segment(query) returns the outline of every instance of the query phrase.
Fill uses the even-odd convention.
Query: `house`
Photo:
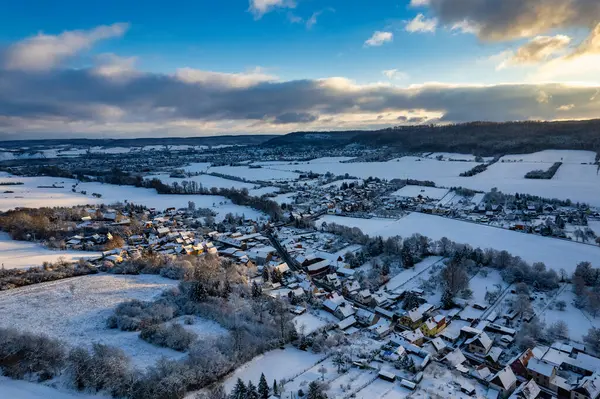
[[[577,386],[571,392],[571,399],[596,399],[600,398],[600,374],[597,372],[592,375],[584,377],[580,380]]]
[[[476,354],[483,355],[483,356],[487,355],[491,348],[493,343],[487,334],[484,332],[476,336],[471,338],[466,341],[468,351]]]
[[[364,289],[364,290],[359,291],[355,296],[356,301],[360,302],[361,304],[368,305],[371,301],[371,297],[372,299],[371,293],[368,289]]]
[[[441,331],[446,327],[446,318],[442,315],[436,315],[436,316],[428,318],[421,326],[420,328],[424,335],[428,337],[433,337]]]
[[[419,346],[423,344],[424,336],[421,330],[419,329],[415,329],[414,331],[406,330],[408,331],[403,331],[400,335],[408,342],[414,345],[418,345]]]
[[[466,361],[466,358],[459,348],[458,348],[453,351],[447,354],[443,359],[446,363],[453,367],[458,367],[456,366],[460,365]]]
[[[522,353],[509,361],[508,364],[516,375],[523,377],[527,377],[528,375],[527,366],[529,361],[533,356],[533,352],[531,349],[527,349]]]
[[[355,317],[354,316],[350,316],[346,318],[338,323],[337,326],[340,330],[345,330],[356,324],[357,321]]]
[[[500,397],[507,398],[512,392],[516,387],[517,379],[511,368],[507,366],[494,375],[490,381],[490,386],[500,392]]]
[[[537,384],[546,388],[551,388],[551,382],[556,375],[556,366],[538,359],[533,358],[528,361],[527,369],[530,376]]]
[[[377,323],[379,319],[379,316],[372,312],[365,309],[359,308],[361,309],[358,309],[355,315],[356,318],[359,323],[365,326],[369,326],[373,325]]]
[[[538,398],[541,392],[540,388],[533,379],[532,380],[524,382],[517,388],[509,398],[510,399],[534,399]]]
[[[386,381],[393,382],[396,380],[396,375],[391,372],[383,370],[380,370],[378,374],[378,377]]]
[[[487,354],[486,357],[486,361],[487,361],[492,364],[494,364],[498,363],[498,360],[503,351],[502,351],[501,347],[493,346]]]
[[[334,310],[334,315],[340,319],[341,320],[345,319],[346,318],[355,314],[355,309],[351,306],[349,302],[344,301],[339,304],[339,305],[335,311]]]

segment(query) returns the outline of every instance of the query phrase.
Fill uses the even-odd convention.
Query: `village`
[[[367,341],[375,354],[366,358],[347,354],[344,367],[373,371],[381,380],[398,385],[407,392],[417,391],[429,368],[443,367],[458,378],[449,383],[452,390],[468,396],[491,398],[600,398],[600,359],[587,352],[584,345],[559,339],[550,345],[538,345],[521,351],[516,349],[515,338],[522,323],[531,320],[534,314],[529,311],[521,312],[513,302],[517,295],[514,285],[505,286],[490,300],[483,300],[479,294],[467,299],[455,299],[452,309],[446,309],[423,289],[424,277],[443,266],[445,258],[437,256],[428,257],[410,269],[403,270],[376,289],[361,283],[356,274],[369,266],[352,267],[348,262],[364,249],[330,233],[293,227],[294,223],[260,226],[248,219],[226,232],[210,231],[202,235],[194,227],[193,209],[170,209],[163,212],[145,210],[147,219],[139,233],[125,238],[125,245],[103,253],[95,262],[116,267],[126,259],[139,257],[144,250],[172,256],[182,255],[199,256],[214,254],[249,268],[249,285],[260,285],[263,294],[289,301],[298,332],[308,340],[320,334],[343,333],[351,342],[354,336]],[[86,216],[79,227],[99,228],[105,223],[122,226],[129,224],[128,214],[109,209],[96,221]],[[113,239],[112,234],[103,235],[73,236],[66,242],[67,246],[74,249]],[[98,215],[97,210],[90,210],[90,214]]]

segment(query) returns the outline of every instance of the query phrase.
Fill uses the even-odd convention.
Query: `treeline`
[[[548,290],[557,288],[560,281],[569,277],[563,269],[560,276],[554,269],[547,269],[545,264],[540,262],[530,265],[518,256],[514,256],[504,250],[474,248],[467,244],[458,244],[444,237],[439,240],[435,241],[419,234],[403,239],[398,236],[390,237],[386,239],[379,237],[370,237],[362,232],[359,228],[352,228],[331,223],[323,226],[323,230],[339,235],[351,242],[364,245],[365,249],[355,254],[347,254],[345,260],[353,267],[359,266],[369,259],[381,255],[399,259],[402,267],[409,268],[429,256],[436,255],[452,259],[459,263],[461,267],[472,269],[476,267],[486,266],[499,270],[504,280],[509,284],[522,282],[542,290]]]
[[[0,186],[8,186],[21,185],[25,184],[22,182],[18,182],[6,181],[2,181],[4,182],[0,182]]]
[[[442,125],[401,126],[375,131],[320,132],[321,137],[328,137],[327,140],[311,140],[312,132],[293,133],[273,139],[265,145],[278,146],[293,146],[297,148],[303,146],[339,146],[351,144],[359,144],[375,147],[389,146],[404,152],[446,152],[475,154],[485,156],[493,156],[500,154],[530,153],[547,149],[567,149],[600,151],[600,119],[584,121],[563,121],[551,122],[531,121],[498,123],[490,122],[476,122]]]
[[[66,208],[32,208],[17,210],[10,210],[0,215],[0,230],[7,232],[14,240],[24,240],[33,239],[46,240],[52,237],[59,239],[63,238],[67,230],[73,230],[76,222],[81,222],[81,218],[88,215],[82,207]]]
[[[555,162],[551,167],[546,170],[534,170],[529,172],[525,174],[525,178],[530,179],[548,179],[546,180],[552,179],[562,164],[562,162]]]
[[[6,269],[4,264],[0,271],[0,291],[7,290],[29,285],[58,280],[71,277],[74,277],[97,273],[99,271],[91,263],[81,260],[76,263],[70,263],[59,260],[58,262],[52,263],[44,262],[43,266],[24,269]]]

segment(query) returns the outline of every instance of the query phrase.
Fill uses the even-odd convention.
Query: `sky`
[[[133,2],[106,0],[102,2],[23,0],[4,4],[0,16],[0,139],[198,136],[225,134],[264,134],[326,130],[375,129],[398,125],[455,123],[468,121],[553,120],[600,118],[600,0],[267,0],[179,1],[172,4],[156,1]]]

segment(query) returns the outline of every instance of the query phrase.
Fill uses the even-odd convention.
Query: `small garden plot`
[[[600,328],[600,318],[591,316],[586,310],[576,308],[573,304],[575,296],[572,290],[572,286],[568,285],[553,301],[539,317],[541,321],[545,322],[547,327],[558,321],[564,321],[567,325],[569,329],[569,338],[574,341],[579,342],[583,342],[583,337],[587,334],[589,329],[593,327]],[[565,306],[564,310],[560,310],[560,305],[556,305],[560,302],[564,302]]]
[[[508,286],[503,280],[498,270],[487,268],[482,268],[479,273],[470,279],[469,286],[473,293],[473,297],[469,299],[471,303],[483,303],[487,304],[485,297],[487,292],[497,291],[499,287],[502,290]]]
[[[327,392],[328,397],[333,398],[344,398],[359,390],[374,379],[377,378],[377,371],[365,369],[352,368],[345,374],[331,382],[330,386]]]
[[[118,304],[134,299],[145,301],[152,300],[165,290],[176,286],[178,282],[153,275],[103,275],[99,274],[67,279],[0,292],[0,327],[9,328],[36,333],[42,332],[50,337],[65,341],[68,345],[79,346],[87,346],[94,342],[100,343],[120,348],[131,357],[135,365],[142,367],[153,364],[161,357],[180,358],[184,354],[169,349],[159,348],[140,339],[137,332],[123,332],[107,328],[107,319]]]
[[[391,194],[391,195],[403,198],[415,198],[419,197],[424,198],[428,198],[434,200],[439,200],[443,198],[447,194],[449,190],[447,189],[432,187],[412,185],[408,185]]]
[[[433,363],[425,369],[423,379],[420,383],[417,389],[410,397],[422,399],[435,397],[444,398],[472,398],[468,394],[461,392],[460,385],[462,383],[471,384],[475,389],[476,393],[475,397],[486,397],[488,388],[478,383],[473,379],[466,378],[456,371],[451,371],[446,368],[435,363]]]
[[[314,315],[310,313],[303,313],[305,314],[295,317],[292,321],[298,333],[303,333],[304,335],[308,335],[330,324],[325,320]]]
[[[101,253],[81,251],[65,251],[51,250],[35,242],[18,241],[12,240],[5,232],[0,232],[0,267],[7,269],[26,269],[32,267],[40,266],[45,262],[56,262],[59,258],[63,258],[69,262],[81,259],[93,258],[101,256]]]
[[[294,395],[300,390],[307,393],[309,384],[314,381],[323,381],[323,380],[331,386],[335,384],[336,378],[340,378],[340,374],[337,373],[337,369],[330,358],[327,358],[294,378],[285,384],[284,389],[286,393]],[[285,395],[281,396],[285,398]]]
[[[325,356],[322,354],[316,354],[299,350],[293,347],[288,346],[283,350],[277,349],[266,353],[255,358],[232,373],[223,383],[226,392],[230,392],[234,386],[238,378],[246,383],[251,380],[257,386],[261,375],[263,372],[270,385],[272,385],[273,380],[291,379],[313,366]]]
[[[385,381],[378,378],[368,385],[356,393],[355,396],[358,399],[374,399],[381,398],[390,391],[394,389],[396,384],[391,382]]]
[[[404,269],[398,274],[392,278],[385,284],[384,288],[391,290],[401,287],[409,281],[419,276],[422,276],[422,278],[426,279],[430,276],[424,272],[428,269],[433,265],[441,261],[443,258],[439,256],[431,256],[418,263],[412,268]]]

